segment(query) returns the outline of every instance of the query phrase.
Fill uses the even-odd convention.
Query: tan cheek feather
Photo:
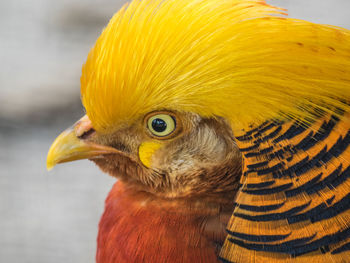
[[[160,148],[163,145],[159,142],[147,141],[149,142],[143,142],[139,147],[139,158],[142,163],[148,168],[150,168],[153,154],[156,153],[154,152]]]

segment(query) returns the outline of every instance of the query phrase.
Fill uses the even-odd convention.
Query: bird
[[[341,27],[319,24],[287,17],[286,10],[268,4],[263,0],[133,0],[121,8],[111,19],[91,50],[82,69],[81,82],[81,98],[86,114],[70,128],[62,132],[52,144],[47,157],[47,167],[51,170],[56,164],[83,159],[90,159],[104,172],[117,179],[107,197],[104,212],[100,220],[97,241],[96,263],[133,262],[270,262],[349,262],[350,250],[350,31]]]

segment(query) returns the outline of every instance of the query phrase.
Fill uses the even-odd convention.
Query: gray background
[[[48,174],[45,168],[46,153],[53,139],[65,128],[69,126],[83,114],[79,98],[79,79],[82,65],[90,48],[111,16],[126,1],[110,0],[0,0],[0,234],[0,262],[94,262],[98,219],[103,211],[104,199],[115,180],[103,174],[91,163],[83,161],[58,166]],[[350,28],[350,0],[270,0],[269,2],[289,9],[290,16],[327,24],[332,24]]]

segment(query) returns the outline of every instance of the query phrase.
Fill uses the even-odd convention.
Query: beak
[[[62,132],[55,140],[51,146],[47,158],[47,169],[51,170],[56,164],[95,157],[106,154],[121,153],[117,149],[107,146],[97,144],[84,140],[84,135],[86,136],[92,132],[94,132],[91,122],[86,115],[78,121],[74,126]]]

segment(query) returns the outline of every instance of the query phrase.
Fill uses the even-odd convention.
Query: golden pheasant
[[[98,263],[131,262],[267,262],[350,262],[350,32],[345,29],[285,17],[284,10],[271,6],[260,0],[133,0],[114,15],[92,49],[82,70],[81,93],[86,115],[70,129],[62,133],[51,146],[47,161],[48,169],[59,163],[87,158],[94,162],[105,172],[119,179],[108,195],[99,227],[98,244],[96,259]]]

